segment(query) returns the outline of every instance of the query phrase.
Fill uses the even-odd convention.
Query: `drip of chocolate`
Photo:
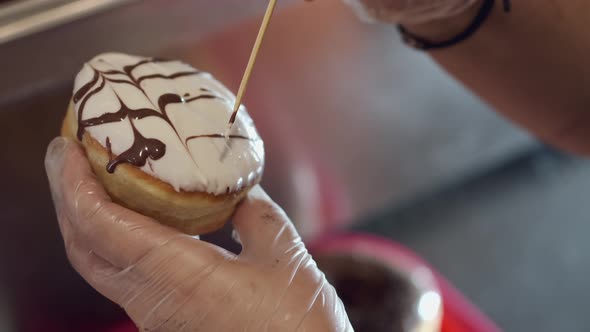
[[[110,161],[107,165],[107,171],[110,173],[114,173],[117,166],[123,163],[128,163],[134,165],[138,165],[142,166],[146,164],[148,159],[157,160],[163,157],[166,151],[166,145],[162,142],[156,139],[150,139],[146,138],[140,133],[131,121],[134,137],[133,145],[129,149]]]
[[[109,162],[111,162],[113,157],[112,148],[111,142],[109,137],[107,137],[106,140],[106,145],[109,158]]]
[[[208,95],[204,94],[206,95],[201,95],[187,99],[186,98],[185,102],[191,102],[202,99],[214,99],[218,98],[217,96],[213,95]]]
[[[158,106],[161,111],[162,109],[165,115],[165,113],[166,107],[171,104],[177,104],[185,102],[185,100],[180,96],[176,94],[164,94],[158,98]]]
[[[120,109],[112,113],[106,113],[98,117],[82,120],[86,105],[90,98],[104,89],[107,82],[131,85],[138,89],[148,98],[146,91],[142,88],[140,83],[146,80],[155,79],[171,80],[182,77],[201,74],[201,71],[185,71],[169,75],[155,74],[135,78],[131,73],[137,68],[145,64],[171,61],[163,59],[145,59],[133,65],[126,66],[121,70],[101,71],[91,66],[94,73],[93,78],[74,93],[73,100],[78,105],[78,128],[77,137],[81,140],[87,128],[122,121],[128,118],[133,131],[134,139],[130,148],[114,158],[111,149],[111,140],[107,138],[107,148],[109,152],[109,162],[106,169],[110,173],[114,173],[118,165],[126,163],[139,167],[145,166],[149,159],[154,160],[162,159],[166,152],[166,145],[158,139],[144,137],[135,126],[134,121],[149,117],[157,117],[162,119],[170,125],[180,139],[179,134],[166,113],[166,107],[171,104],[188,103],[200,100],[220,98],[211,94],[205,94],[186,99],[177,94],[165,94],[159,97],[157,105],[152,104],[154,108],[130,109],[118,94],[113,90],[120,103]],[[189,137],[185,142],[199,138],[219,138],[225,136],[216,134]],[[108,77],[108,75],[126,75],[128,79],[116,79]],[[232,138],[245,139],[249,138],[235,134]],[[211,92],[207,89],[201,88],[201,92]],[[100,80],[101,82],[96,89],[92,89]],[[191,95],[185,94],[185,98]]]

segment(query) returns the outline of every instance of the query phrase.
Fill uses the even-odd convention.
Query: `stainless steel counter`
[[[587,281],[590,267],[588,235],[590,231],[590,207],[587,202],[590,192],[590,161],[571,158],[548,150],[542,150],[525,158],[520,158],[484,176],[456,187],[441,191],[405,207],[380,214],[360,228],[402,242],[426,258],[505,331],[568,332],[586,331],[590,323],[587,307],[590,290]]]
[[[94,7],[89,6],[88,10],[95,13],[83,13],[53,27],[44,27],[42,32],[9,41],[0,41],[0,72],[3,76],[0,80],[0,103],[13,99],[23,98],[59,82],[70,81],[84,61],[100,52],[111,51],[118,51],[142,54],[161,54],[176,48],[182,48],[192,44],[214,31],[259,12],[265,5],[265,0],[225,0],[223,4],[205,0],[181,0],[172,2],[163,0],[138,1],[122,0],[78,0],[67,3],[94,3]],[[0,19],[0,36],[4,33],[2,29],[9,30]]]
[[[103,0],[99,1],[91,0],[21,0],[3,4],[0,3],[0,45],[38,32],[42,32],[55,27],[86,17],[98,14],[106,10],[119,7],[134,0]]]

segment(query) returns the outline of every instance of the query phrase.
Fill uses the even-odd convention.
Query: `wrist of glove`
[[[432,21],[450,18],[465,12],[476,4],[481,2],[481,0],[342,0],[346,3],[351,6],[362,19],[369,22],[381,22],[395,24],[406,24],[410,25],[427,23]]]

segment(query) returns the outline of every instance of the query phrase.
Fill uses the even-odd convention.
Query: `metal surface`
[[[116,7],[135,0],[46,0],[29,0],[17,2],[13,5],[0,9],[0,45],[7,42],[56,26],[63,24]]]
[[[383,214],[360,228],[400,241],[418,252],[454,283],[505,331],[570,332],[586,331],[590,323],[588,312],[590,261],[589,257],[590,207],[587,200],[590,195],[590,161],[577,160],[547,151],[541,151],[531,156],[506,165],[484,177],[450,190],[443,190],[402,209]]]
[[[57,84],[72,80],[84,61],[101,52],[118,51],[139,54],[152,54],[171,55],[173,49],[181,49],[193,44],[212,32],[245,18],[259,13],[267,2],[259,0],[227,0],[221,3],[204,0],[179,0],[174,2],[162,0],[134,1],[115,10],[105,11],[34,34],[0,45],[0,72],[3,76],[0,80],[0,105],[10,101],[25,98]]]

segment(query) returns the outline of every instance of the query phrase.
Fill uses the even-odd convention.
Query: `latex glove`
[[[360,17],[368,21],[380,21],[388,23],[413,24],[417,24],[426,23],[438,19],[448,18],[459,14],[467,10],[476,3],[480,2],[480,0],[342,0],[351,6],[358,13]]]
[[[45,163],[61,230],[70,262],[82,277],[99,292],[124,308],[141,331],[352,331],[344,308],[335,291],[318,268],[286,215],[259,187],[255,187],[238,209],[232,221],[244,247],[242,253],[237,256],[213,245],[180,233],[112,202],[93,174],[82,149],[74,142],[59,137],[49,145]]]

